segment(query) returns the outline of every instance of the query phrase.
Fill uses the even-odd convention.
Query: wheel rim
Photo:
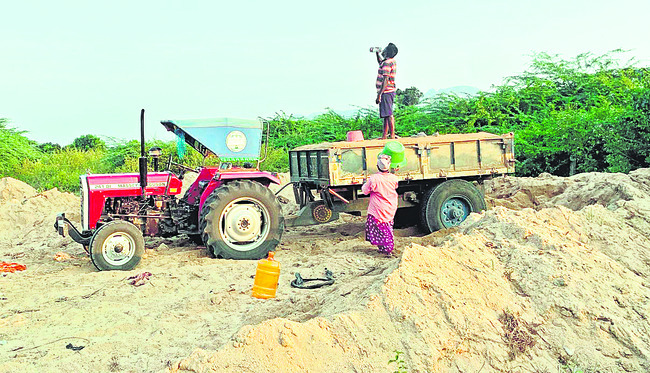
[[[111,265],[118,266],[126,264],[134,257],[136,249],[135,241],[131,235],[121,232],[115,232],[108,236],[102,246],[102,254],[107,263]]]
[[[260,245],[267,237],[269,233],[270,221],[270,214],[266,206],[257,199],[249,197],[243,197],[231,201],[224,209],[219,218],[219,225],[220,233],[227,245],[233,249],[239,251],[248,251],[253,249]]]
[[[441,218],[443,225],[447,228],[453,227],[458,225],[464,221],[467,217],[471,211],[470,203],[465,199],[461,197],[453,197],[448,199],[442,204],[441,209]]]

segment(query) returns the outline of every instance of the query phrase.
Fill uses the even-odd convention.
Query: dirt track
[[[0,179],[0,212],[5,218],[0,225],[0,260],[26,264],[28,270],[0,277],[0,346],[0,371],[110,371],[131,372],[154,371],[331,372],[393,372],[398,366],[388,363],[400,350],[409,372],[499,372],[556,372],[560,368],[604,372],[650,372],[650,283],[650,169],[624,174],[586,174],[564,179],[544,174],[538,178],[500,178],[486,185],[489,212],[473,215],[459,228],[418,238],[413,229],[399,230],[397,258],[379,256],[363,239],[363,219],[349,216],[328,225],[287,229],[276,256],[283,266],[277,299],[264,301],[249,297],[256,261],[213,260],[185,239],[148,240],[146,256],[135,272],[96,272],[80,245],[56,235],[52,227],[55,214],[64,211],[78,220],[79,198],[53,190],[39,195],[27,185],[10,179]],[[313,290],[297,290],[288,286],[297,270],[305,277],[320,277],[327,266],[337,278],[334,286]],[[151,280],[141,287],[130,286],[124,278],[145,271],[153,273]],[[53,259],[59,251],[71,257],[58,262]],[[85,347],[78,352],[66,349],[66,344]]]

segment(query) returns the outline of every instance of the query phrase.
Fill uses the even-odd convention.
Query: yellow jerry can
[[[280,272],[280,263],[274,259],[274,252],[268,252],[268,258],[259,260],[252,290],[252,296],[258,298],[262,299],[275,298]]]

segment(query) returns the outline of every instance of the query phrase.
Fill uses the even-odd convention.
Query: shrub
[[[24,160],[37,160],[41,153],[36,146],[36,143],[23,136],[24,131],[17,131],[16,129],[7,127],[8,121],[0,117],[0,155],[0,177],[12,176],[17,169],[20,169],[21,165]]]
[[[74,148],[70,148],[57,152],[45,154],[40,158],[36,160],[24,159],[20,168],[14,171],[13,177],[21,180],[29,184],[38,190],[47,190],[55,187],[62,191],[75,192],[79,191],[79,175],[90,173],[98,173],[105,172],[106,168],[102,162],[103,152],[94,150],[84,151]]]

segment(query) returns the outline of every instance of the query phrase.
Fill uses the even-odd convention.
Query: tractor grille
[[[86,176],[82,175],[80,178],[80,186],[81,208],[81,222],[82,230],[88,230],[89,228],[88,216],[89,212],[89,208],[88,203],[89,203],[88,188],[88,184]]]
[[[80,188],[81,204],[80,209],[81,207],[81,218],[82,226],[83,224],[85,215],[84,214],[85,197],[84,194],[84,177],[80,177]],[[81,228],[84,229],[83,227]]]

